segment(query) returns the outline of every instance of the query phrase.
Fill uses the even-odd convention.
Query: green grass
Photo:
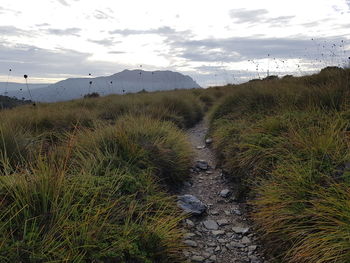
[[[1,123],[0,130],[0,262],[123,262],[127,263],[182,262],[182,231],[179,224],[183,217],[176,205],[176,200],[167,192],[173,187],[177,187],[187,178],[192,156],[186,137],[181,128],[191,127],[202,118],[206,106],[193,90],[183,91],[161,92],[90,98],[68,102],[48,104],[39,104],[35,107],[29,105],[0,112]]]
[[[349,120],[350,70],[326,69],[317,74],[298,78],[287,78],[271,81],[258,81],[230,87],[220,88],[228,94],[216,105],[211,113],[211,134],[214,139],[214,147],[221,159],[223,167],[233,179],[239,184],[238,195],[242,199],[248,196],[252,207],[252,216],[265,242],[268,253],[278,262],[328,263],[333,262],[345,263],[350,261],[349,206],[349,163],[350,159],[349,136],[350,124]],[[215,90],[208,90],[209,94]]]

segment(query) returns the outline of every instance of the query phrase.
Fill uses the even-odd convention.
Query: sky
[[[24,82],[23,75],[27,74],[30,83],[51,83],[71,77],[102,76],[114,74],[125,69],[162,70],[173,70],[190,76],[204,87],[229,83],[239,83],[254,78],[262,78],[271,75],[300,75],[312,73],[326,66],[341,66],[350,65],[350,0],[297,0],[291,1],[263,0],[233,0],[199,1],[191,0],[164,1],[153,0],[143,1],[97,0],[0,0],[0,81]]]

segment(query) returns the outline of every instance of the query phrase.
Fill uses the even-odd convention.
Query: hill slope
[[[191,77],[176,72],[168,71],[154,71],[154,72],[139,70],[125,70],[107,77],[85,78],[70,78],[56,83],[43,88],[39,88],[31,91],[33,100],[35,101],[48,102],[53,102],[70,100],[80,98],[89,93],[96,92],[102,95],[112,94],[135,93],[142,90],[151,91],[179,89],[201,88]],[[20,98],[30,99],[28,92],[9,91],[9,95]]]

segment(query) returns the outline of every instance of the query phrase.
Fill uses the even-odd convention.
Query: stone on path
[[[207,138],[205,141],[206,144],[211,144],[213,141],[213,139],[211,138]]]
[[[188,219],[185,220],[186,225],[190,228],[194,227],[195,225],[192,220]]]
[[[206,210],[206,207],[204,203],[202,202],[196,197],[195,196],[186,194],[187,195],[178,196],[178,201],[177,203],[179,207],[183,209],[186,213],[194,214],[195,215],[199,215],[203,214]]]
[[[192,262],[202,262],[206,259],[204,257],[195,255],[191,258]]]
[[[233,227],[232,229],[235,233],[240,234],[246,234],[249,230],[249,228],[241,227]]]
[[[213,230],[212,233],[214,236],[220,236],[225,234],[225,231],[221,230]]]
[[[219,219],[218,221],[217,219],[217,224],[220,226],[224,226],[229,224],[229,221],[226,219]]]
[[[245,235],[242,239],[242,243],[245,244],[247,244],[251,243],[250,239],[247,237]]]
[[[218,230],[219,227],[217,223],[215,222],[217,221],[211,220],[207,220],[203,222],[204,226],[209,230]]]
[[[224,198],[226,198],[230,196],[231,192],[229,189],[224,189],[220,192],[220,196]]]
[[[184,243],[185,244],[191,247],[197,247],[198,246],[196,242],[192,240],[185,240]]]
[[[207,170],[209,167],[208,163],[206,161],[202,160],[198,160],[196,163],[196,168],[198,168],[202,170]]]

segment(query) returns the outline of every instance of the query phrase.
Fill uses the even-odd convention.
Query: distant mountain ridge
[[[88,93],[96,92],[102,95],[114,94],[135,93],[143,90],[148,91],[155,91],[179,89],[183,89],[200,88],[200,86],[189,76],[176,72],[168,71],[155,71],[133,70],[124,70],[124,71],[108,76],[89,78],[70,78],[45,87],[36,88],[31,90],[32,99],[35,101],[46,102],[52,102],[63,101],[81,98]],[[23,89],[21,91],[17,90],[8,91],[8,96],[12,97],[16,97],[20,99],[30,99],[29,93]]]

